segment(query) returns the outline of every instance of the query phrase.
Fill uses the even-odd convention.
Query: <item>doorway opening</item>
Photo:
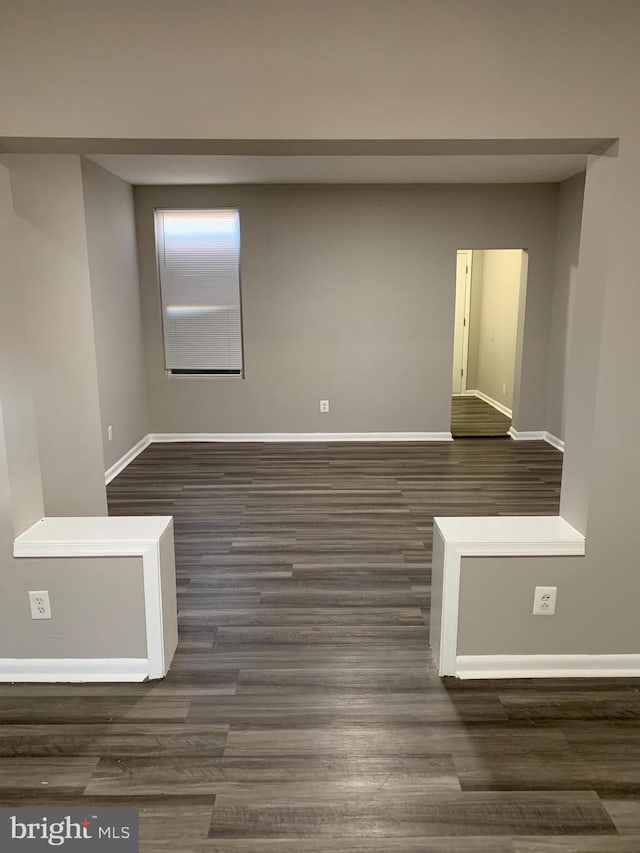
[[[462,249],[457,252],[451,427],[452,437],[508,437],[511,426],[515,394],[519,320],[521,312],[521,297],[525,290],[528,256],[525,249]]]

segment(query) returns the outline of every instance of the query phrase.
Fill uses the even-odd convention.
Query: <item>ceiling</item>
[[[90,154],[89,158],[113,174],[134,185],[183,184],[287,183],[491,183],[560,182],[586,169],[587,154],[557,153],[521,154],[395,155],[321,155],[282,156],[207,154],[198,155],[176,154]]]

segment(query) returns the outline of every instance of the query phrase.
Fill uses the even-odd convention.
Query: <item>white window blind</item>
[[[174,373],[241,373],[243,368],[239,269],[240,237],[239,215],[237,210],[157,210],[156,217],[159,273],[163,314],[165,365],[167,370]]]

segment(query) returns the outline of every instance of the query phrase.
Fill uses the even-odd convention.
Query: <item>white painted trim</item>
[[[517,431],[511,426],[508,433],[513,440],[520,441],[544,441],[546,436],[545,431]]]
[[[350,432],[346,433],[334,432],[304,432],[302,433],[155,433],[150,435],[151,442],[165,443],[176,442],[237,442],[256,443],[279,442],[365,442],[369,441],[390,442],[432,442],[453,441],[451,432]]]
[[[148,677],[147,658],[125,658],[33,659],[5,658],[0,660],[0,682],[142,682]]]
[[[564,451],[565,442],[547,431],[518,431],[511,427],[508,432],[512,439],[518,441],[545,441],[563,453]]]
[[[473,250],[462,250],[467,252],[467,267],[465,279],[465,292],[464,315],[465,320],[463,328],[463,343],[462,366],[463,372],[462,377],[462,385],[464,390],[467,390],[468,370],[468,360],[470,325],[471,303],[471,292],[473,272],[474,253]]]
[[[555,655],[484,655],[458,656],[456,660],[456,676],[462,679],[538,678],[605,677],[640,677],[640,654],[620,654],[602,655],[572,654],[562,655]]]
[[[141,556],[145,549],[159,540],[172,523],[172,516],[108,516],[88,517],[49,517],[41,519],[14,540],[14,557],[77,556],[128,556]]]
[[[173,537],[173,525],[171,516],[112,517],[44,518],[35,524],[14,541],[14,557],[66,557],[129,556],[142,558],[147,654],[145,677],[154,679],[165,677],[172,660],[165,658],[160,557],[160,541],[166,535]]]
[[[456,368],[456,354],[455,347],[456,341],[460,341],[459,334],[462,338],[462,345],[460,357],[460,363],[461,373],[454,378],[460,386],[460,392],[454,392],[454,396],[464,395],[467,385],[468,361],[468,345],[469,341],[471,289],[473,258],[473,250],[459,249],[456,254],[455,300],[454,335],[454,355],[452,369]],[[462,288],[458,289],[458,270],[460,262],[460,257],[463,253],[466,257],[465,261],[464,296],[461,317],[458,309],[459,301],[459,296],[462,292]],[[452,387],[454,384],[452,375]]]
[[[171,661],[165,661],[164,636],[164,619],[161,580],[160,553],[160,539],[142,553],[145,608],[145,623],[149,678],[153,679],[162,678],[167,674]],[[173,538],[172,523],[171,523],[171,535]]]
[[[545,432],[545,441],[558,450],[564,453],[565,442],[549,432]]]
[[[444,544],[442,572],[438,566],[432,567],[432,574],[442,579],[442,596],[432,594],[432,602],[440,601],[440,611],[431,613],[431,623],[434,636],[438,635],[439,654],[437,662],[439,675],[456,675],[461,561],[462,557],[477,556],[528,556],[585,555],[585,537],[559,516],[519,517],[466,517],[434,518],[434,524]]]
[[[133,447],[125,454],[105,472],[105,484],[107,485],[120,473],[141,453],[148,447],[151,442],[151,437],[147,434]]]
[[[512,417],[512,410],[489,396],[483,392],[477,389],[470,389],[465,392],[465,396],[474,396],[488,404],[506,416],[510,418]]]
[[[105,472],[105,484],[107,485],[119,474],[141,453],[152,443],[205,442],[244,442],[248,443],[295,442],[351,442],[368,441],[391,442],[433,442],[454,441],[451,432],[363,432],[361,433],[150,433],[143,438]]]

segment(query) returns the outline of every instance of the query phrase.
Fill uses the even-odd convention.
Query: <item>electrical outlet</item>
[[[328,413],[329,411],[329,400],[320,400],[320,412],[323,413]]]
[[[52,617],[48,591],[28,591],[32,619],[51,619]]]
[[[545,587],[541,586],[535,588],[533,610],[533,615],[554,615],[556,610],[557,587]]]
[[[111,442],[113,438],[113,427],[114,426],[110,425],[108,427],[107,433],[108,431],[108,441]]]
[[[502,395],[505,396],[506,396],[506,384],[502,384]]]

